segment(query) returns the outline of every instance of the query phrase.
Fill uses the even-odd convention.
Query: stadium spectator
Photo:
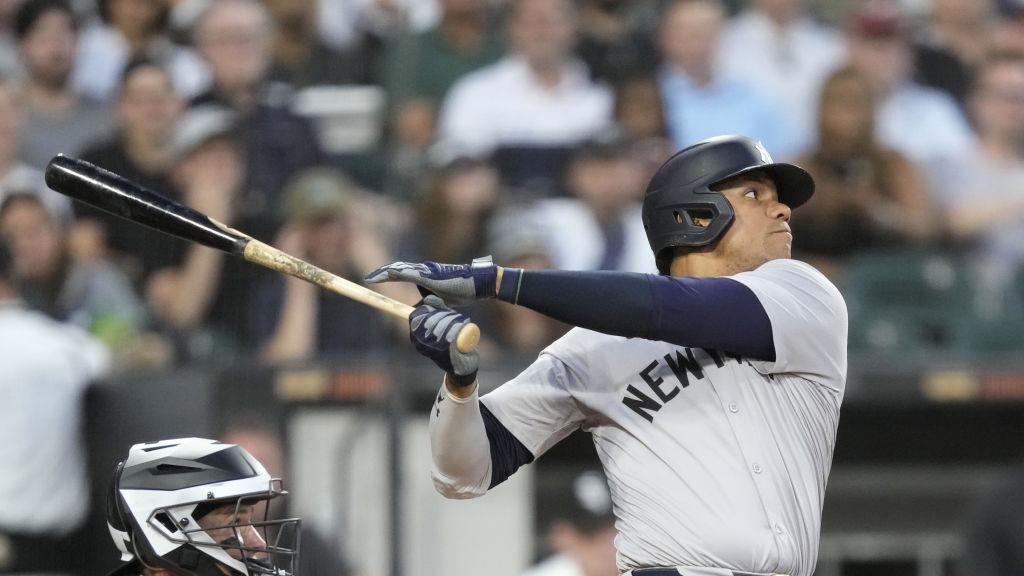
[[[14,24],[19,2],[0,2],[0,78],[17,81],[21,79],[24,71],[22,62],[20,61],[14,34]]]
[[[563,481],[554,489],[541,489],[541,497],[546,492],[547,499],[539,501],[540,515],[546,527],[546,544],[552,554],[525,572],[522,576],[614,576],[618,575],[614,539],[617,533],[606,479],[599,470],[585,470]]]
[[[176,91],[186,97],[192,97],[204,90],[210,78],[204,63],[194,50],[173,43],[168,35],[169,0],[97,0],[100,22],[82,29],[78,52],[70,80],[77,92],[100,102],[107,102],[116,98],[123,69],[133,59],[146,58],[159,62],[169,71]]]
[[[453,86],[442,106],[439,129],[441,150],[450,157],[460,154],[481,154],[499,151],[496,159],[507,182],[527,186],[551,187],[559,179],[562,166],[548,161],[556,151],[562,151],[594,136],[610,126],[612,101],[608,88],[592,83],[585,65],[572,54],[577,32],[576,12],[571,0],[516,0],[510,4],[507,26],[510,51],[501,61],[463,77]],[[554,192],[550,189],[536,191],[542,195]]]
[[[393,332],[379,312],[365,305],[323,290],[308,282],[276,274],[265,274],[257,290],[253,312],[254,340],[260,343],[261,357],[270,362],[307,360],[314,357],[343,357],[347,354],[363,352],[386,345],[394,334],[403,334],[407,323],[404,319],[396,320]],[[377,234],[367,213],[369,192],[359,189],[345,174],[326,168],[316,168],[300,173],[285,189],[283,210],[286,220],[276,243],[281,249],[327,271],[357,283],[381,263],[393,260],[386,244]],[[420,300],[417,291],[411,285],[397,285],[381,293],[410,304]]]
[[[991,31],[990,46],[992,50],[1002,52],[1015,52],[1024,55],[1024,4],[1018,0],[998,0],[1000,17]]]
[[[727,23],[720,53],[722,75],[752,84],[767,94],[780,106],[787,123],[791,126],[795,141],[793,149],[800,152],[807,150],[814,143],[818,94],[827,76],[842,64],[845,58],[845,49],[841,36],[833,29],[820,25],[805,14],[803,0],[753,0],[744,11]]]
[[[192,101],[192,105],[214,104],[230,108],[239,115],[239,133],[245,152],[244,180],[237,206],[237,224],[255,237],[272,238],[281,220],[277,211],[283,186],[293,175],[320,162],[321,157],[316,134],[311,123],[291,111],[291,90],[284,85],[268,82],[266,77],[271,61],[272,35],[270,18],[264,5],[256,0],[218,0],[201,13],[196,24],[195,37],[198,50],[209,65],[212,76],[212,89]]]
[[[82,528],[89,508],[89,484],[84,447],[81,437],[82,403],[86,387],[109,370],[109,354],[106,348],[78,327],[56,321],[24,305],[15,288],[18,274],[6,244],[0,239],[0,361],[4,367],[0,385],[0,395],[3,399],[0,434],[11,440],[0,443],[0,540],[4,552],[0,557],[0,572],[22,574],[38,573],[57,574],[77,574],[89,552]]]
[[[640,216],[640,204],[645,184],[642,171],[627,147],[618,142],[590,142],[575,151],[568,166],[566,179],[570,197],[545,199],[538,202],[536,216],[548,234],[551,259],[555,268],[570,270],[613,270],[654,273],[656,269]]]
[[[615,137],[622,139],[631,149],[644,171],[645,179],[651,178],[658,168],[675,150],[670,139],[662,96],[657,78],[653,75],[641,74],[624,78],[615,85],[614,110],[613,115],[615,128],[614,133]]]
[[[437,170],[428,181],[427,186],[419,203],[413,228],[401,251],[404,255],[415,256],[419,259],[440,262],[467,262],[484,253],[486,238],[487,223],[499,201],[501,186],[498,174],[493,164],[485,160],[464,157],[452,161]]]
[[[486,0],[442,0],[442,19],[436,26],[422,32],[407,34],[395,39],[388,53],[382,78],[389,95],[396,140],[401,144],[408,143],[424,147],[433,140],[434,116],[452,85],[462,76],[496,62],[502,55],[504,48],[500,34],[493,28],[491,11]],[[418,120],[423,115],[429,116],[428,121]]]
[[[876,113],[876,95],[868,79],[853,67],[845,67],[831,74],[823,87],[819,105],[817,147],[796,161],[814,176],[816,187],[815,197],[801,208],[800,217],[793,219],[794,253],[812,262],[825,274],[835,279],[841,274],[843,260],[856,251],[895,248],[924,243],[936,235],[936,212],[926,191],[925,179],[916,166],[902,154],[883,145],[875,137],[873,119]]]
[[[226,258],[222,252],[190,243],[178,264],[163,268],[151,274],[146,287],[146,301],[162,327],[174,336],[180,336],[185,349],[180,352],[186,356],[204,357],[220,351],[227,357],[237,351],[242,339],[248,314],[251,285],[255,278],[255,267],[236,258]],[[171,182],[179,189],[186,204],[226,225],[234,225],[238,219],[240,191],[244,178],[245,162],[244,151],[238,131],[238,115],[225,108],[209,105],[188,109],[176,124],[169,142]]]
[[[985,60],[977,72],[977,82],[968,102],[978,137],[975,145],[967,155],[949,160],[936,174],[934,187],[945,214],[950,232],[959,245],[969,252],[979,278],[997,293],[1007,286],[1018,267],[1024,263],[1024,54],[1010,53],[996,53]]]
[[[273,60],[268,76],[270,80],[285,83],[297,88],[315,85],[342,84],[361,84],[370,82],[368,63],[358,44],[341,51],[329,46],[319,38],[317,27],[317,0],[266,0],[266,6],[273,22]]]
[[[141,329],[145,320],[143,308],[127,277],[107,261],[75,262],[67,250],[66,229],[46,208],[36,194],[12,194],[0,206],[0,234],[10,247],[14,263],[14,280],[17,290],[29,307],[44,313],[56,320],[69,322],[88,331],[113,347],[127,344]]]
[[[169,178],[170,160],[168,143],[173,127],[180,117],[183,105],[182,98],[175,92],[169,72],[153,60],[139,59],[131,61],[122,73],[116,106],[117,132],[113,138],[95,143],[82,152],[83,159],[120,175],[149,189],[179,201],[182,197]],[[74,227],[72,250],[77,259],[110,258],[131,277],[140,290],[152,272],[160,268],[178,263],[187,244],[82,203],[74,203],[76,222]]]
[[[872,2],[850,16],[847,28],[847,35],[850,63],[868,77],[874,88],[879,105],[876,120],[876,133],[880,142],[901,152],[928,170],[969,151],[972,138],[969,126],[954,100],[944,92],[922,86],[913,81],[913,52],[909,30],[903,16],[897,7],[885,2]]]
[[[614,84],[628,77],[643,73],[651,73],[655,71],[658,57],[657,50],[652,40],[657,26],[657,2],[646,1],[606,0],[584,0],[579,7],[580,41],[576,51],[586,64],[594,79]]]
[[[16,86],[0,77],[0,202],[10,194],[21,192],[38,194],[51,212],[64,220],[71,215],[71,204],[68,198],[49,189],[46,185],[42,171],[19,160],[17,156],[22,139],[23,118]]]
[[[391,134],[390,174],[384,189],[392,197],[409,198],[415,195],[415,184],[429,169],[429,146],[435,141],[437,117],[442,101],[458,78],[497,61],[504,52],[503,40],[491,17],[493,11],[485,0],[442,0],[442,20],[435,26],[421,32],[401,35],[393,41],[387,52],[381,77],[389,99]]]
[[[76,61],[76,47],[78,39],[78,23],[67,0],[26,0],[19,9],[16,19],[15,32],[26,71],[26,76],[21,90],[24,124],[21,159],[31,165],[42,169],[58,152],[76,156],[86,144],[106,135],[113,124],[109,108],[75,93],[70,82],[70,76]]]
[[[780,157],[794,153],[794,140],[788,127],[783,123],[780,109],[762,92],[750,83],[743,83],[723,76],[716,63],[725,17],[725,9],[719,0],[674,0],[666,9],[659,35],[659,47],[664,60],[658,77],[665,104],[670,136],[675,146],[681,148],[712,136],[723,134],[743,134],[759,140]]]
[[[366,44],[371,61],[371,70],[375,68],[376,60],[379,55],[377,48],[407,32],[421,32],[436,24],[440,16],[439,0],[318,0],[319,8],[318,20],[321,38],[335,49],[348,49],[359,43]]]
[[[972,81],[972,73],[981,63],[989,44],[994,19],[993,0],[931,0],[928,21],[915,45],[914,61],[916,70],[916,79],[921,85],[943,90],[965,108],[967,95]]]

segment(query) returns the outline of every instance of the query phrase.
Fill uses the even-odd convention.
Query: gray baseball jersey
[[[821,512],[846,379],[847,311],[840,292],[812,266],[793,260],[776,260],[732,277],[753,290],[771,320],[776,355],[775,362],[755,361],[719,352],[575,329],[546,349],[529,369],[480,400],[536,457],[579,427],[591,433],[609,481],[619,533],[616,542],[619,570],[663,566],[717,567],[752,572],[775,572],[811,576],[817,557]]]

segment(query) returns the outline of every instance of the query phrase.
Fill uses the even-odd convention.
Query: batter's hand
[[[368,275],[365,280],[369,283],[377,283],[391,281],[403,281],[415,283],[424,296],[431,294],[438,296],[448,305],[465,305],[479,299],[495,298],[496,293],[497,269],[490,256],[475,259],[471,264],[458,265],[429,262],[419,263],[397,262],[379,268]]]
[[[467,317],[451,309],[437,296],[430,295],[424,298],[415,308],[409,317],[410,331],[410,339],[418,352],[428,358],[448,374],[449,382],[456,386],[461,387],[472,385],[476,380],[479,363],[478,353],[475,348],[472,352],[465,353],[458,350],[455,341],[461,328],[470,321]]]

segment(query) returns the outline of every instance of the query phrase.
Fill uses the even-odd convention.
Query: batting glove
[[[410,339],[418,352],[432,361],[447,373],[449,381],[454,385],[460,387],[472,385],[476,380],[479,363],[478,353],[475,349],[467,353],[458,350],[455,341],[461,328],[469,322],[468,318],[446,306],[442,299],[433,295],[426,297],[416,306],[409,319],[410,325]]]
[[[475,259],[471,264],[454,265],[431,262],[418,263],[398,262],[383,266],[369,274],[365,280],[369,283],[377,283],[391,281],[406,281],[416,284],[424,296],[431,294],[438,296],[446,303],[457,306],[468,304],[479,299],[495,298],[497,269],[490,256]]]

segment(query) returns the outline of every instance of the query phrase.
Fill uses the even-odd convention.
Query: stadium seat
[[[848,261],[840,288],[846,299],[850,316],[850,350],[903,353],[911,350],[938,351],[959,348],[964,344],[964,317],[972,315],[972,290],[963,264],[956,257],[930,252],[907,251],[903,252],[872,252],[854,256]]]
[[[1007,354],[1024,352],[1024,266],[1013,272],[1008,272],[1009,280],[1004,287],[990,287],[984,290],[975,289],[974,314],[964,317],[965,326],[961,335],[963,348],[976,353],[989,354]]]

